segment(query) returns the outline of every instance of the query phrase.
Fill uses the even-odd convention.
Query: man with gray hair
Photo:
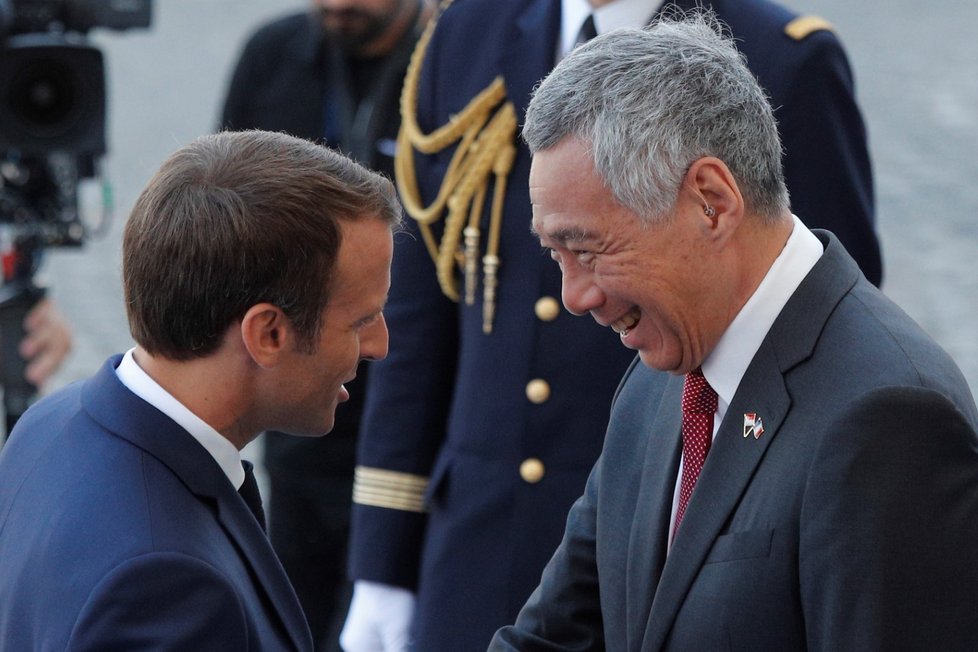
[[[570,54],[538,88],[528,109],[523,133],[533,155],[530,179],[534,230],[562,271],[564,305],[618,332],[623,346],[638,352],[616,395],[603,452],[569,517],[563,540],[514,626],[498,631],[490,650],[748,650],[975,649],[978,644],[978,557],[978,409],[956,365],[915,323],[868,282],[832,234],[808,229],[790,211],[780,163],[781,149],[771,107],[740,55],[709,13],[661,21],[647,31],[619,30],[599,37]]]

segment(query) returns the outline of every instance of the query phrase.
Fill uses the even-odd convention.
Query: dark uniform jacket
[[[413,226],[396,238],[390,298],[385,313],[390,329],[390,356],[372,368],[359,452],[351,548],[351,573],[356,578],[415,588],[418,592],[416,648],[428,652],[480,649],[499,626],[512,622],[559,542],[569,507],[583,490],[589,471],[600,453],[613,393],[632,356],[611,330],[560,309],[560,272],[530,232],[531,211],[527,183],[531,156],[521,143],[507,184],[501,236],[498,307],[492,334],[482,332],[482,305],[455,304],[441,293],[428,251]],[[853,98],[851,75],[841,45],[831,31],[786,34],[796,15],[763,0],[714,2],[717,12],[731,27],[751,67],[771,95],[787,150],[786,165],[793,209],[804,221],[836,231],[874,281],[880,278],[879,252],[873,229],[872,186],[863,125]],[[418,100],[418,122],[426,133],[444,124],[500,74],[521,121],[532,87],[553,68],[560,26],[558,0],[458,0],[443,13],[425,57]],[[453,151],[416,157],[420,187],[426,203],[435,196]]]

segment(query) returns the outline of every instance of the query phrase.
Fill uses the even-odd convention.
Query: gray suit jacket
[[[491,650],[976,650],[978,643],[978,412],[965,380],[949,357],[903,312],[866,281],[837,240],[826,232],[815,232],[826,245],[825,253],[785,306],[750,365],[720,427],[670,554],[666,556],[670,511],[679,462],[682,378],[655,372],[636,362],[630,367],[617,394],[603,452],[569,517],[564,539],[514,626],[499,631]],[[744,413],[761,415],[765,432],[758,438],[744,436]]]

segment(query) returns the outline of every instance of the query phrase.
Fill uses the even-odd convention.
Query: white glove
[[[357,580],[354,584],[353,594],[349,611],[340,638],[340,644],[345,652],[405,652],[409,650],[410,628],[414,613],[416,599],[414,593],[404,588],[372,582]]]

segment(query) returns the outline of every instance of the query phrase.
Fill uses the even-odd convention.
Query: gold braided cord
[[[418,222],[428,251],[435,263],[439,284],[444,294],[456,302],[460,297],[456,278],[459,268],[465,277],[466,303],[474,302],[476,262],[480,234],[478,230],[490,178],[495,177],[488,244],[484,258],[484,332],[491,332],[491,323],[495,310],[495,291],[505,182],[515,160],[516,113],[513,104],[507,100],[504,80],[499,76],[445,124],[428,134],[423,133],[417,122],[417,96],[423,60],[437,22],[437,16],[426,27],[411,58],[406,75],[401,100],[401,126],[395,163],[396,183],[407,213]],[[435,199],[425,207],[418,188],[414,153],[434,154],[455,144],[455,149]],[[445,222],[440,242],[431,227],[443,218]],[[439,11],[443,12],[454,0],[444,0]]]

